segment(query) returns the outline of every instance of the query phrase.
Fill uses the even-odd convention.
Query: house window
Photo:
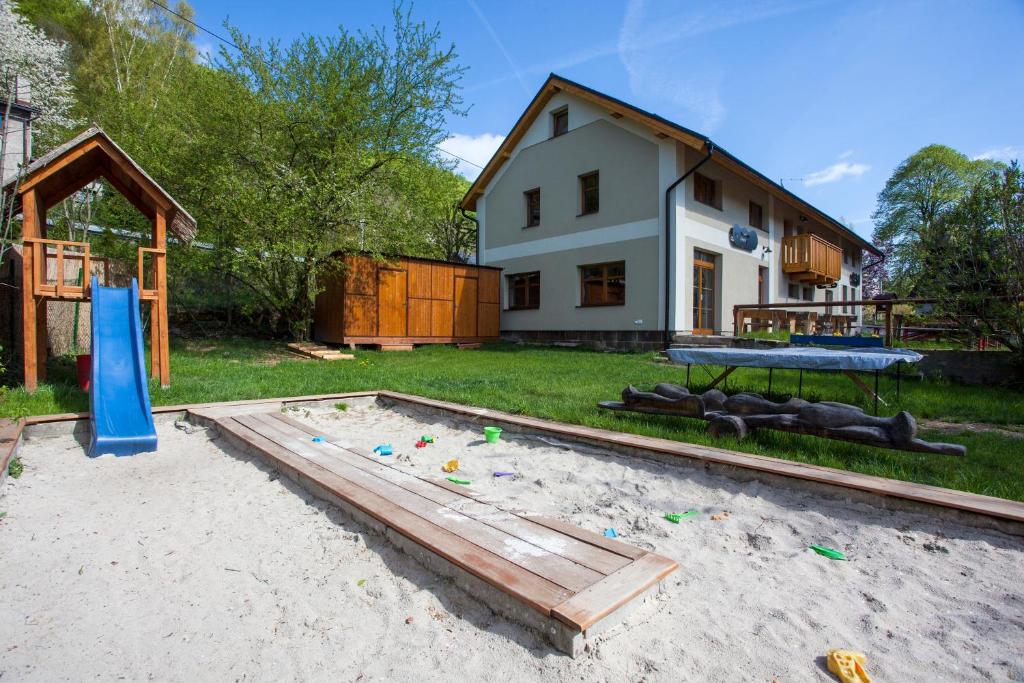
[[[717,193],[716,181],[699,173],[694,173],[694,197],[695,201],[705,204],[714,208],[720,208]]]
[[[524,192],[526,212],[526,227],[537,227],[540,223],[540,189],[538,188]]]
[[[843,263],[849,265],[850,263],[850,255],[851,257],[849,250],[845,249],[843,249]]]
[[[788,297],[791,299],[795,299],[799,300],[801,297],[800,285],[791,283],[788,286]]]
[[[814,301],[814,287],[808,287],[806,286],[802,288],[803,292],[803,299],[806,301]]]
[[[580,192],[580,215],[592,214],[599,211],[599,172],[596,171],[579,176]]]
[[[625,305],[625,265],[624,261],[580,266],[581,288],[581,306]]]
[[[749,226],[759,229],[764,229],[763,216],[763,207],[760,205],[750,200],[749,205]]]
[[[851,288],[851,300],[856,301],[858,300],[858,292],[857,288]],[[853,315],[857,315],[857,306],[852,304],[851,308],[851,312]]]
[[[564,134],[568,132],[568,108],[563,108],[552,113],[552,137],[556,137]]]
[[[843,284],[842,289],[842,299],[844,302],[848,300],[848,286]],[[842,313],[848,313],[848,306],[844,303],[842,306]]]
[[[509,298],[509,310],[526,309],[537,309],[540,305],[540,276],[539,271],[526,273],[514,274],[506,276],[508,285]]]

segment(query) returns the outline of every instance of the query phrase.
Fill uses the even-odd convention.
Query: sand
[[[390,440],[399,463],[413,473],[440,473],[439,464],[455,456],[464,463],[460,474],[500,505],[552,515],[598,531],[613,526],[625,541],[675,558],[682,568],[621,625],[601,636],[588,654],[575,660],[556,652],[544,639],[496,614],[341,514],[203,430],[188,433],[171,423],[159,425],[160,451],[129,458],[88,459],[74,437],[33,438],[23,447],[24,476],[9,482],[0,506],[9,515],[0,522],[0,680],[217,680],[816,681],[835,680],[825,671],[824,654],[833,646],[862,650],[876,681],[953,680],[1024,680],[1024,539],[910,512],[895,512],[806,490],[735,479],[577,445],[567,448],[526,435],[507,434],[497,446],[482,443],[479,426],[412,410],[354,406],[347,410],[300,410],[291,414],[366,449]],[[852,560],[833,562],[805,549],[812,542],[843,550]],[[702,514],[675,526],[661,519],[662,513],[693,509]],[[437,436],[437,443],[420,450],[412,445],[422,433]],[[493,470],[518,471],[519,479],[493,479]]]

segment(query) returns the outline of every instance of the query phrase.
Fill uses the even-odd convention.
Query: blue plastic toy
[[[381,444],[374,448],[373,452],[381,456],[390,456],[393,452],[391,444]]]
[[[604,530],[603,535],[608,538],[617,538],[618,534],[614,528],[609,528]]]
[[[137,281],[133,278],[130,288],[101,287],[95,275],[91,282],[92,299],[91,314],[92,332],[90,404],[91,440],[89,451],[91,457],[107,454],[124,456],[157,450],[157,436],[152,416],[145,365]]]
[[[316,436],[311,438],[314,443],[321,443],[325,441],[325,438],[322,436]]]

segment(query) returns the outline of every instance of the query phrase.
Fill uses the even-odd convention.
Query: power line
[[[244,51],[239,46],[232,41],[208,29],[191,19],[170,8],[157,0],[148,0],[154,5],[181,19],[201,31],[234,48],[240,52]],[[435,145],[435,149],[456,159],[482,170],[484,167],[449,151]]]
[[[192,20],[163,4],[157,0],[148,0],[153,4],[163,9],[169,13],[177,17],[226,44],[233,47],[241,52],[242,50],[238,45]]]

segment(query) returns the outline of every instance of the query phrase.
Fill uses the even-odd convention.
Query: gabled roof
[[[18,173],[3,180],[1,191],[17,193],[15,209],[20,209],[20,196],[34,187],[43,194],[44,205],[48,208],[99,177],[103,177],[110,183],[146,216],[152,218],[156,207],[167,211],[169,231],[183,241],[190,242],[196,235],[196,221],[188,212],[113,141],[99,126],[94,125],[77,136],[36,159]]]
[[[553,96],[562,91],[609,110],[615,118],[625,118],[650,128],[658,138],[672,138],[695,149],[704,150],[713,145],[714,153],[712,159],[724,167],[792,205],[804,213],[840,233],[866,250],[880,257],[881,252],[872,244],[843,224],[749,166],[704,135],[593,89],[552,73],[530,103],[478,177],[473,183],[460,203],[460,207],[466,210],[475,210],[477,200],[502,166],[511,156],[513,150]]]

